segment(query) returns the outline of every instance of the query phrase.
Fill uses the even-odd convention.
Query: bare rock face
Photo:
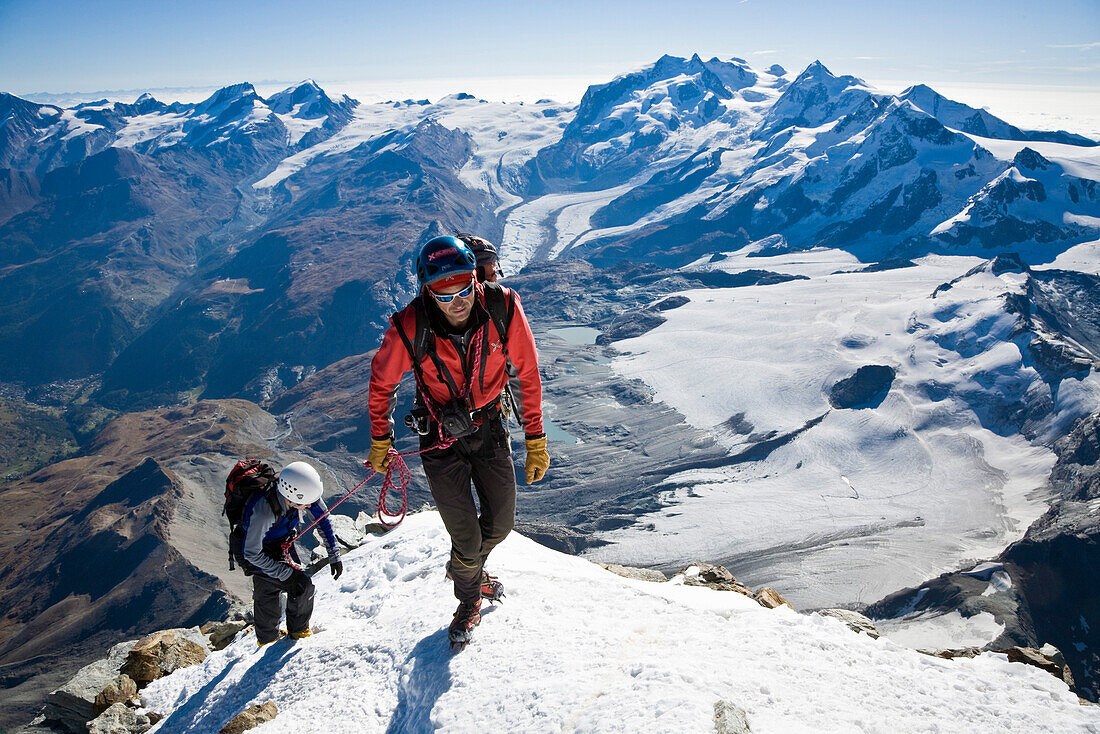
[[[118,674],[96,697],[94,703],[94,710],[97,716],[116,703],[125,703],[138,694],[138,688],[136,682],[126,674]]]
[[[603,568],[622,577],[654,582],[665,582],[667,580],[663,573],[657,570],[625,566],[617,564],[607,564],[599,563]]]
[[[277,716],[278,711],[274,702],[269,701],[263,704],[251,706],[239,714],[221,729],[219,734],[240,734],[262,724],[272,720]]]
[[[816,610],[815,613],[822,616],[838,619],[854,631],[858,633],[865,633],[875,639],[879,638],[880,634],[871,619],[860,613],[845,609],[831,608]]]
[[[348,550],[358,548],[365,540],[365,533],[359,527],[354,519],[345,515],[330,512],[329,519],[338,543]],[[323,543],[319,528],[313,531],[316,540],[319,544]]]
[[[718,700],[714,706],[714,722],[716,734],[751,734],[746,712],[731,702],[724,700]]]
[[[127,706],[123,703],[119,702],[113,704],[97,717],[86,725],[89,734],[142,734],[150,729],[155,723],[154,718],[133,708]]]
[[[877,407],[886,396],[896,375],[895,368],[884,365],[863,365],[850,377],[838,381],[830,390],[828,398],[831,405],[838,409],[848,409],[866,407]]]
[[[953,659],[958,657],[967,658],[972,658],[977,656],[984,652],[981,648],[975,647],[967,647],[956,649],[943,649],[934,651],[926,650],[918,650],[920,652],[945,659]]]
[[[185,630],[174,629],[156,632],[141,639],[128,655],[121,671],[129,676],[141,687],[178,669],[202,662],[208,656],[206,648],[185,636]]]
[[[755,598],[752,590],[740,583],[729,570],[722,566],[698,562],[680,571],[686,586],[704,586],[718,590],[735,591],[751,598]]]
[[[1073,676],[1060,651],[1052,645],[1047,644],[1040,649],[1016,646],[1003,651],[1007,655],[1010,662],[1019,662],[1040,668],[1062,680],[1073,689],[1074,683]]]
[[[209,640],[211,648],[216,651],[223,649],[231,642],[239,632],[249,626],[248,622],[241,620],[232,620],[223,622],[208,622],[199,629]]]
[[[781,595],[776,590],[769,587],[762,587],[753,594],[753,598],[764,607],[774,609],[783,606],[793,609],[793,606]]]
[[[991,651],[1007,655],[1010,662],[1019,662],[1037,667],[1049,673],[1062,680],[1072,689],[1075,685],[1071,670],[1060,650],[1054,646],[1048,643],[1039,648],[1017,646]],[[989,651],[975,647],[948,649],[933,651],[921,650],[921,652],[946,659],[952,659],[957,657],[972,658]]]
[[[49,694],[40,715],[45,724],[63,731],[79,732],[85,730],[85,723],[99,714],[95,707],[96,699],[118,676],[120,667],[137,641],[127,641],[113,646],[107,657],[86,666],[64,685]]]

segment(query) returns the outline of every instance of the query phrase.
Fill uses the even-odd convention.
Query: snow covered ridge
[[[346,124],[358,102],[347,97],[334,101],[310,79],[263,100],[249,83],[231,85],[194,104],[165,104],[144,93],[132,104],[102,101],[80,104],[66,111],[49,105],[36,105],[7,94],[0,95],[0,141],[0,159],[9,158],[11,165],[45,170],[83,158],[110,146],[130,148],[146,153],[178,145],[206,148],[248,138],[272,138],[291,148],[314,144]],[[77,138],[86,138],[79,151],[57,150]]]
[[[971,659],[943,660],[853,632],[835,618],[799,615],[788,608],[766,609],[740,594],[621,578],[578,558],[550,551],[514,533],[493,553],[493,568],[508,585],[508,600],[486,611],[473,644],[456,655],[447,646],[446,625],[454,604],[442,574],[450,544],[436,512],[410,515],[401,527],[345,556],[345,573],[338,583],[319,575],[314,637],[257,648],[253,634],[245,632],[226,648],[147,686],[140,695],[144,709],[162,716],[150,732],[217,731],[247,707],[272,701],[279,714],[262,729],[269,732],[582,731],[715,732],[716,718],[743,716],[751,732],[895,732],[899,731],[1100,732],[1100,708],[1081,704],[1062,681],[1037,668],[1008,662],[1004,655],[986,653]]]

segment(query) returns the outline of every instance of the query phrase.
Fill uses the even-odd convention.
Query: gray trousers
[[[454,594],[459,601],[471,602],[480,598],[480,581],[484,563],[489,554],[508,534],[514,526],[516,502],[516,484],[508,435],[498,413],[489,419],[472,435],[458,441],[448,449],[429,451],[421,455],[425,474],[434,500],[451,540],[452,546],[449,567],[454,580]],[[480,505],[480,515],[474,501],[475,491]],[[434,425],[430,440],[434,444]]]
[[[288,583],[260,574],[254,574],[253,582],[254,619],[258,643],[271,642],[279,638],[279,622],[281,615],[280,593],[287,593],[286,616],[287,627],[290,632],[298,632],[308,628],[314,605],[315,588],[311,582],[305,593],[300,595],[291,592],[287,587]]]

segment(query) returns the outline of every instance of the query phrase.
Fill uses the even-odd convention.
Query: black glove
[[[306,573],[300,570],[295,569],[287,582],[287,590],[292,593],[298,596],[303,595],[312,588],[312,584],[311,577]]]
[[[343,565],[341,561],[334,561],[330,563],[330,569],[332,576],[334,580],[338,579],[341,575],[343,571]]]

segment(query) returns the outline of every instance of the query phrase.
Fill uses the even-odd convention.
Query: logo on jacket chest
[[[491,354],[501,350],[502,346],[501,342],[497,341],[495,342],[491,342],[490,344],[491,350]]]

